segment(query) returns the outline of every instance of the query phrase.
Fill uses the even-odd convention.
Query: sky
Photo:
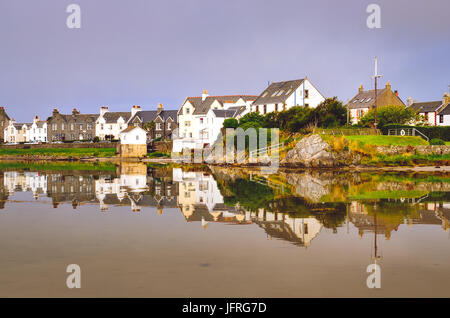
[[[212,95],[239,94],[260,94],[270,81],[292,80],[307,77],[327,97],[336,96],[344,102],[353,97],[361,84],[366,88],[373,88],[373,58],[378,55],[381,87],[389,80],[393,90],[397,90],[404,101],[410,96],[420,101],[440,100],[450,84],[450,0],[313,0],[168,0],[162,1],[140,0],[0,0],[0,106],[4,106],[10,116],[20,122],[31,122],[35,114],[46,119],[56,107],[62,112],[70,112],[74,107],[85,113],[98,113],[100,106],[105,105],[112,111],[129,111],[132,105],[140,105],[146,110],[156,109],[158,103],[162,103],[165,109],[178,109],[187,96],[199,96],[205,88]],[[81,9],[81,29],[69,29],[66,24],[68,4],[77,3]],[[370,14],[365,11],[370,3],[377,3],[381,9],[381,29],[369,29],[365,23]]]

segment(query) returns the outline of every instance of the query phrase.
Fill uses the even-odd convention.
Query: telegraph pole
[[[374,110],[374,126],[376,130],[377,128],[377,79],[382,77],[382,75],[379,75],[378,72],[378,65],[377,58],[376,56],[374,60],[375,64],[375,70],[374,75],[375,87]]]

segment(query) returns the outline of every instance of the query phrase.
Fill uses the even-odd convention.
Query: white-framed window
[[[61,129],[64,130],[65,128],[65,126],[63,122],[61,125]]]
[[[171,130],[171,123],[169,123],[171,122],[167,123],[167,130]]]
[[[75,128],[73,123],[70,124],[70,128],[73,132],[74,128]]]
[[[162,130],[161,127],[161,123],[156,123],[156,130]]]

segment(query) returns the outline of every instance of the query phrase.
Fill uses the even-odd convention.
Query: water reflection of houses
[[[57,208],[60,203],[64,203],[71,202],[74,209],[81,203],[93,203],[96,201],[95,192],[95,178],[98,178],[101,173],[85,172],[78,171],[76,175],[69,171],[65,172],[52,173],[47,176],[47,196],[52,199],[53,207]]]
[[[450,204],[446,203],[428,202],[420,202],[420,200],[406,199],[387,199],[378,201],[378,207],[373,203],[354,201],[350,202],[348,218],[350,222],[354,224],[358,229],[361,238],[366,232],[375,233],[378,235],[384,235],[386,239],[390,239],[392,231],[397,231],[402,224],[413,225],[417,224],[424,225],[441,225],[446,232],[449,228],[450,212]],[[390,208],[382,205],[384,203],[397,203],[395,202],[408,203],[402,207],[404,210],[408,211],[407,215],[400,214],[396,211],[394,206]],[[376,220],[375,218],[374,209],[378,209],[378,213]]]
[[[118,169],[118,173],[119,177],[101,176],[96,180],[95,185],[96,191],[95,195],[100,204],[100,208],[103,212],[111,206],[118,206],[122,205],[131,206],[132,212],[140,212],[142,207],[156,207],[161,214],[164,208],[173,208],[177,207],[177,194],[174,188],[171,175],[170,170],[166,170],[166,174],[162,175],[155,171],[148,172],[146,164],[132,163],[124,163]]]
[[[15,192],[32,192],[34,197],[37,198],[42,194],[45,194],[47,191],[47,175],[36,172],[24,172],[22,173],[14,171],[7,171],[3,173],[3,186],[5,190],[11,195]]]
[[[265,230],[266,233],[271,237],[288,241],[300,246],[308,247],[312,241],[320,232],[323,226],[320,221],[313,217],[301,218],[292,217],[292,215],[287,213],[268,212],[261,208],[257,213],[249,213],[249,218],[255,223]]]

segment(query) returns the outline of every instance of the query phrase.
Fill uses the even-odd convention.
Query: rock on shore
[[[287,153],[285,158],[281,162],[282,165],[289,166],[318,167],[334,167],[339,165],[338,162],[337,157],[332,151],[330,145],[323,141],[320,135],[315,134],[304,138],[298,142],[294,148]]]

